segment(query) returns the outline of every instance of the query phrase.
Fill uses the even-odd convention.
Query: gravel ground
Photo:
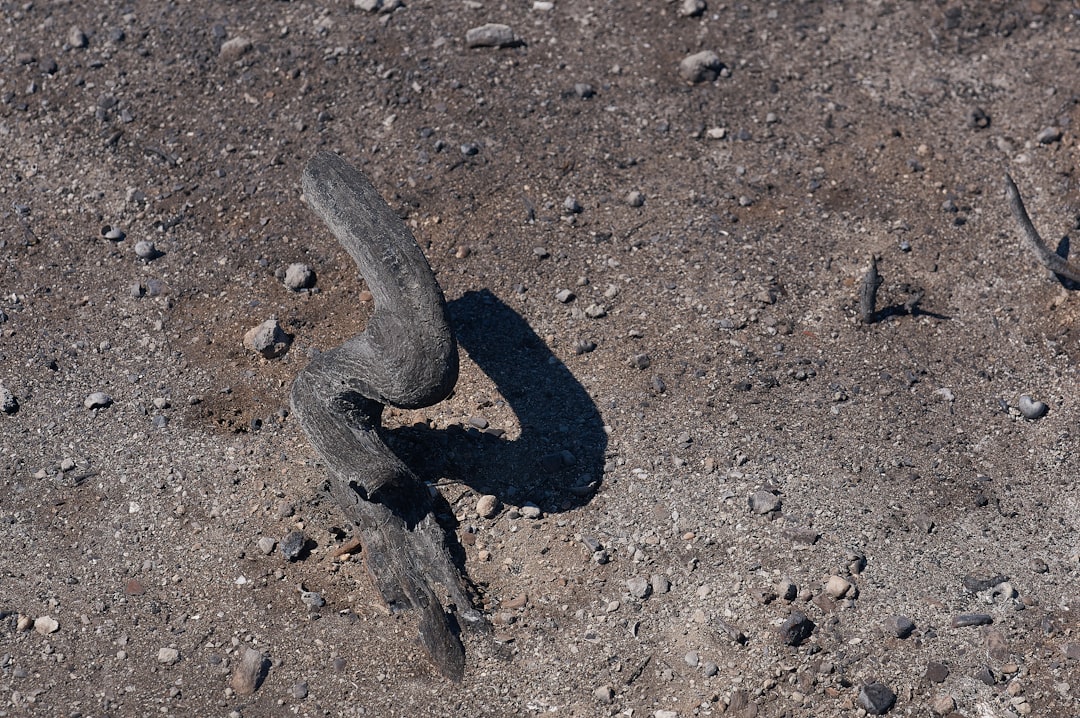
[[[1080,716],[1080,502],[1077,419],[1080,308],[1074,287],[1051,276],[1026,253],[1004,200],[1002,177],[1010,171],[1051,244],[1077,228],[1078,11],[1067,2],[474,2],[72,2],[2,3],[0,70],[0,716],[508,716],[550,713],[567,716]],[[361,329],[373,306],[353,264],[303,202],[299,182],[305,161],[329,149],[361,168],[414,232],[445,291],[464,359],[455,395],[429,410],[387,412],[393,447],[434,487],[450,543],[481,597],[492,630],[466,639],[466,678],[458,685],[438,677],[417,644],[413,617],[387,613],[362,567],[356,533],[324,493],[325,473],[288,411],[288,386],[314,350],[331,348]],[[874,256],[882,282],[870,323],[861,321],[860,288]],[[1024,395],[1049,409],[1036,420]]]

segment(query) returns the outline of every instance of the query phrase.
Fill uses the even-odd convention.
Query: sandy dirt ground
[[[1080,9],[1074,2],[734,2],[460,0],[100,2],[33,0],[0,5],[0,716],[776,716],[947,715],[971,718],[1080,715],[1079,296],[1027,252],[1005,201],[1003,176],[1014,177],[1038,228],[1062,255],[1079,225]],[[289,385],[313,355],[361,331],[374,306],[353,263],[305,203],[299,183],[306,161],[327,149],[362,169],[415,235],[443,288],[463,355],[454,396],[428,409],[386,412],[387,441],[437,493],[437,515],[489,627],[463,633],[467,668],[460,684],[441,678],[417,643],[416,616],[386,611],[366,574],[356,531],[325,492],[326,472],[289,411]],[[243,346],[244,332],[273,317],[292,339],[284,355],[268,360]],[[873,256],[882,280],[871,322],[862,321],[859,293]],[[492,22],[509,27],[510,43],[471,47],[469,31]],[[314,269],[315,287],[294,292],[282,280],[294,262]],[[1039,419],[1021,412],[1021,396],[1048,409]]]

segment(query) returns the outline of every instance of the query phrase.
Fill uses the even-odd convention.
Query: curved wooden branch
[[[323,152],[310,159],[301,182],[308,202],[355,261],[375,300],[375,310],[364,332],[317,356],[298,374],[291,391],[291,406],[307,437],[327,467],[332,495],[362,534],[364,563],[387,606],[393,611],[416,609],[420,614],[420,640],[443,676],[460,681],[464,668],[464,649],[432,583],[442,584],[448,601],[468,624],[482,624],[482,615],[472,607],[463,579],[450,558],[442,530],[432,516],[432,496],[413,472],[384,444],[380,436],[382,406],[421,408],[443,400],[451,393],[458,375],[458,350],[447,320],[445,300],[425,257],[409,231],[363,174],[332,153]]]
[[[1035,228],[1027,212],[1017,187],[1011,177],[1006,173],[1005,178],[1005,186],[1007,198],[1013,215],[1021,229],[1025,242],[1042,265],[1055,274],[1075,282],[1080,282],[1080,268],[1066,260],[1051,250],[1045,243]]]

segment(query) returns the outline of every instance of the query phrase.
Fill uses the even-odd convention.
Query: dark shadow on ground
[[[1065,234],[1059,242],[1055,253],[1065,261],[1069,260],[1071,241],[1069,236]],[[1069,291],[1074,291],[1080,288],[1080,284],[1060,275],[1055,274],[1055,276],[1064,288]]]
[[[602,479],[607,441],[600,413],[586,390],[517,313],[488,290],[469,292],[449,304],[451,322],[462,350],[490,378],[521,424],[521,435],[512,441],[472,427],[453,426],[442,432],[420,425],[385,432],[386,443],[425,481],[460,481],[481,494],[493,494],[514,505],[532,501],[546,513],[564,511],[588,502]]]

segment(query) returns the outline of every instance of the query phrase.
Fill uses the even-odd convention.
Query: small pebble
[[[828,578],[826,583],[825,590],[828,595],[834,599],[838,599],[842,598],[848,594],[852,587],[852,583],[839,576],[833,575]]]
[[[307,682],[299,682],[294,684],[291,690],[291,695],[298,700],[306,698],[308,696],[309,688]]]
[[[593,537],[585,535],[580,538],[583,544],[590,552],[594,553],[601,550],[603,547],[599,541]]]
[[[263,654],[258,650],[248,647],[244,651],[240,661],[235,665],[230,682],[230,686],[237,695],[246,696],[252,695],[261,684],[266,660]]]
[[[998,574],[983,580],[971,575],[966,575],[962,577],[962,584],[967,591],[973,594],[977,594],[991,589],[997,585],[1008,581],[1008,577],[1002,574]]]
[[[521,516],[528,519],[539,519],[543,515],[541,510],[535,503],[527,502],[521,506],[519,510]]]
[[[67,44],[73,48],[86,48],[89,44],[87,36],[83,30],[77,26],[73,26],[69,30],[67,37]]]
[[[642,577],[636,576],[626,580],[627,589],[631,596],[638,599],[644,599],[648,597],[652,591],[652,587],[649,581]]]
[[[595,90],[592,85],[585,83],[576,83],[574,86],[574,92],[580,99],[589,99],[595,96]]]
[[[571,290],[563,288],[557,291],[555,295],[556,300],[563,304],[568,303],[574,299],[576,295],[571,291]]]
[[[748,504],[753,512],[759,515],[763,515],[779,511],[782,505],[782,501],[780,497],[770,491],[764,490],[758,490],[748,498]]]
[[[478,154],[480,150],[479,145],[472,143],[465,143],[460,146],[460,150],[463,155],[469,157],[474,156]]]
[[[1051,126],[1045,128],[1038,133],[1035,140],[1040,144],[1049,144],[1060,141],[1063,135],[1061,128],[1055,126]]]
[[[860,690],[858,700],[863,709],[870,715],[884,715],[892,708],[896,700],[896,694],[887,686],[879,682],[865,684]]]
[[[243,342],[245,347],[267,359],[278,358],[286,353],[292,341],[292,336],[286,333],[276,319],[268,319],[261,324],[251,329],[244,335]]]
[[[488,519],[494,518],[498,513],[500,509],[501,503],[495,495],[488,494],[480,497],[477,502],[476,509],[477,513],[481,518]]]
[[[589,305],[585,310],[585,315],[589,318],[596,319],[605,317],[607,313],[606,308],[602,305],[593,303]]]
[[[641,370],[648,369],[651,365],[651,357],[646,353],[640,353],[632,356],[628,361],[629,365],[634,368]]]
[[[490,23],[469,29],[466,33],[466,45],[471,48],[484,47],[507,47],[515,44],[516,38],[511,28],[507,25],[495,23]]]
[[[564,201],[563,205],[565,212],[572,214],[580,214],[583,210],[582,205],[573,196],[568,196]]]
[[[934,684],[939,684],[945,681],[948,677],[950,673],[949,667],[940,662],[930,661],[927,665],[924,675],[925,679]]]
[[[105,408],[109,406],[113,403],[113,399],[109,395],[102,392],[93,392],[84,399],[84,406],[88,409]]]
[[[679,70],[681,78],[691,83],[711,82],[719,76],[724,67],[716,53],[711,51],[702,51],[688,56],[681,61]]]
[[[309,265],[301,263],[293,263],[287,267],[283,281],[285,286],[292,291],[298,291],[314,287],[316,282],[316,275]]]
[[[699,655],[693,651],[689,651],[684,656],[684,661],[686,665],[693,668],[699,666]]]
[[[954,628],[969,627],[988,625],[993,623],[993,618],[988,614],[975,613],[971,614],[960,614],[953,617],[951,624]]]
[[[660,595],[665,594],[670,590],[671,586],[670,582],[666,577],[661,574],[653,574],[650,579],[650,583],[653,593]]]
[[[273,538],[264,536],[258,540],[257,545],[259,551],[265,555],[271,555],[276,545],[277,541]]]
[[[795,583],[788,579],[783,579],[776,584],[776,594],[782,599],[789,602],[795,600],[798,594],[798,590]]]
[[[294,561],[301,557],[307,543],[307,537],[302,531],[291,531],[280,541],[280,553],[289,561]]]
[[[134,251],[137,257],[145,261],[150,261],[162,255],[157,249],[153,242],[143,240],[136,243],[134,247]]]
[[[575,353],[579,355],[589,353],[593,351],[598,347],[595,341],[581,339],[577,341],[575,345]]]
[[[1033,400],[1029,395],[1021,395],[1018,403],[1019,409],[1023,416],[1030,420],[1035,420],[1041,418],[1047,413],[1049,408],[1047,404],[1041,401]]]
[[[105,238],[111,241],[116,241],[118,242],[124,240],[126,236],[125,232],[121,229],[117,227],[107,227],[103,229],[102,234]]]
[[[684,17],[698,17],[702,15],[707,8],[706,0],[682,0],[678,12],[679,16]]]
[[[219,59],[224,62],[229,63],[236,61],[245,54],[252,48],[253,44],[250,39],[243,37],[234,37],[224,42],[221,46],[219,52]]]
[[[946,716],[954,712],[956,707],[955,699],[951,695],[943,694],[935,697],[931,702],[931,710],[937,715],[942,716]]]
[[[816,626],[806,615],[798,611],[794,611],[783,623],[778,630],[781,641],[787,645],[797,646],[810,637]]]
[[[33,623],[34,630],[39,634],[46,635],[53,633],[59,630],[59,624],[56,620],[49,616],[42,616],[35,619]]]
[[[180,655],[177,649],[169,647],[162,647],[158,652],[157,657],[157,661],[165,665],[172,665],[179,661]]]
[[[611,704],[614,698],[614,691],[611,686],[606,685],[595,688],[593,694],[596,700],[605,704]]]
[[[645,195],[639,191],[635,190],[629,192],[626,197],[626,203],[632,207],[640,207],[644,205],[645,201]]]
[[[0,411],[7,414],[13,414],[18,411],[19,405],[17,399],[7,387],[0,383]]]
[[[300,595],[301,601],[310,609],[314,609],[322,607],[325,605],[325,601],[320,593],[312,591],[302,591]]]
[[[885,620],[885,628],[888,632],[901,639],[905,639],[911,634],[914,629],[914,623],[907,617],[900,615],[894,615]]]

